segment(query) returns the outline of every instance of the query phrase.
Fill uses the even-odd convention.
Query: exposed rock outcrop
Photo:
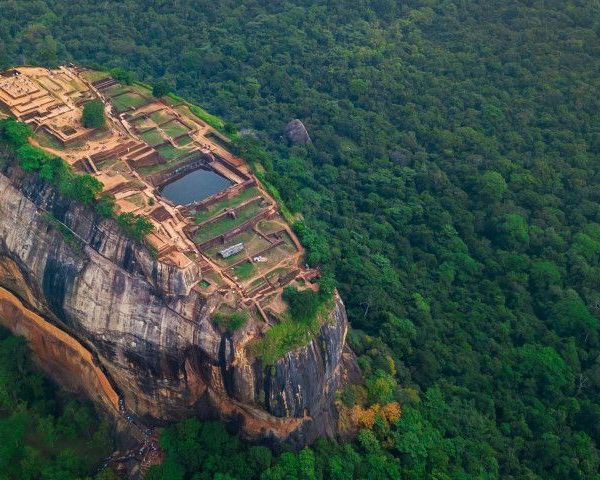
[[[347,321],[342,301],[338,298],[330,319],[310,344],[287,354],[273,366],[265,369],[259,360],[248,356],[245,346],[260,335],[261,326],[254,321],[232,334],[220,330],[210,318],[216,304],[210,299],[204,300],[191,288],[198,275],[193,269],[181,270],[158,262],[146,248],[123,236],[111,221],[102,220],[91,210],[64,199],[46,183],[35,176],[25,175],[17,168],[5,167],[0,172],[0,287],[12,294],[21,307],[11,306],[7,295],[0,307],[0,316],[5,326],[36,340],[31,342],[37,358],[52,363],[52,374],[61,382],[88,393],[99,390],[102,373],[128,409],[154,425],[194,415],[204,418],[221,418],[235,423],[244,437],[301,446],[321,435],[334,435],[336,431],[336,414],[333,402],[335,391],[345,383],[349,372],[356,372],[354,357],[345,345]],[[45,342],[27,326],[32,316],[51,325],[43,331],[50,336],[53,329],[71,337],[74,343],[61,348],[50,338]],[[49,214],[67,228],[67,234],[48,222]],[[65,362],[70,351],[74,359]],[[104,404],[114,406],[114,398]]]
[[[287,124],[284,130],[284,135],[287,140],[293,145],[305,145],[311,143],[311,139],[305,126],[299,119],[294,119]]]

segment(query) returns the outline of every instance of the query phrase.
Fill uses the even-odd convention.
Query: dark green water
[[[161,191],[162,196],[175,203],[183,205],[202,200],[231,186],[233,182],[211,170],[198,169],[165,186]]]

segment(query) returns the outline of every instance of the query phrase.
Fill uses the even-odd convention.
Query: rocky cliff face
[[[302,445],[321,435],[333,435],[336,430],[336,414],[333,403],[334,392],[356,372],[353,354],[345,346],[347,323],[343,302],[338,298],[330,320],[310,344],[288,354],[273,366],[265,369],[258,360],[248,356],[245,346],[259,335],[260,326],[254,321],[233,334],[220,331],[210,318],[216,304],[210,299],[204,300],[191,289],[199,274],[194,269],[183,271],[157,262],[146,248],[124,237],[111,221],[102,220],[92,211],[62,198],[39,178],[24,175],[18,169],[6,167],[0,171],[0,289],[11,294],[0,300],[0,317],[4,325],[28,337],[37,358],[52,365],[48,370],[60,381],[96,397],[116,413],[115,399],[98,387],[105,381],[127,408],[153,425],[194,415],[206,418],[218,417],[236,423],[245,437]],[[42,334],[33,332],[26,318],[32,315],[48,325]],[[57,331],[76,342],[59,348],[53,338]],[[61,229],[53,219],[69,227]]]

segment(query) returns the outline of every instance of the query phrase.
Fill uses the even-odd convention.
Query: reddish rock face
[[[68,388],[76,390],[83,389],[89,397],[102,404],[112,411],[117,412],[119,407],[119,396],[105,374],[98,366],[89,350],[74,338],[45,320],[29,309],[14,295],[4,288],[0,288],[0,324],[14,333],[26,338],[37,362],[47,374],[51,375]]]
[[[123,405],[151,426],[195,415],[204,418],[218,418],[235,423],[244,437],[301,446],[322,435],[333,436],[337,430],[337,416],[334,405],[334,393],[357,371],[354,357],[345,344],[347,322],[343,302],[338,298],[330,318],[309,345],[288,353],[274,365],[266,369],[246,352],[246,345],[260,334],[262,326],[251,320],[241,329],[232,334],[218,330],[211,318],[214,306],[211,299],[204,300],[191,289],[198,272],[182,270],[157,262],[146,248],[122,236],[112,223],[100,219],[91,211],[63,199],[45,183],[6,166],[0,173],[0,316],[10,329],[27,337],[40,364],[52,365],[48,372],[68,388],[80,389],[115,413]],[[61,233],[50,227],[43,217],[47,211],[75,233],[77,245],[67,242]]]

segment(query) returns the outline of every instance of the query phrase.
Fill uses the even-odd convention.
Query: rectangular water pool
[[[233,184],[231,181],[211,170],[198,169],[178,179],[162,188],[160,192],[164,197],[176,204],[184,205],[202,200],[214,194],[226,189]]]

